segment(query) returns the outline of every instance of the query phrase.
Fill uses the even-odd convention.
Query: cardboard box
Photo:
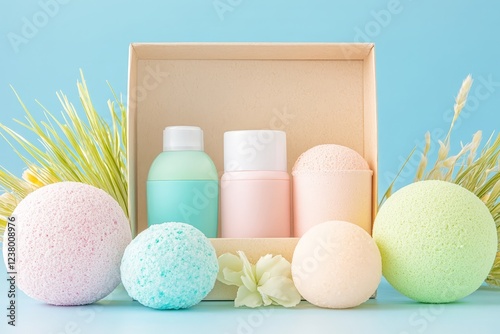
[[[217,238],[210,239],[215,249],[218,256],[228,252],[232,253],[236,253],[236,251],[243,251],[251,263],[255,263],[259,260],[261,256],[268,254],[281,255],[291,263],[294,250],[300,238],[260,238],[256,239]],[[206,300],[233,300],[236,298],[237,288],[236,286],[228,286],[217,281],[213,289],[205,299]]]
[[[372,210],[374,218],[377,208],[377,118],[374,44],[288,43],[171,43],[165,44],[134,44],[130,45],[128,99],[129,187],[129,206],[134,235],[147,227],[146,206],[146,182],[149,166],[162,149],[162,131],[166,126],[179,125],[200,126],[204,131],[206,152],[212,157],[220,175],[223,171],[223,132],[231,130],[260,129],[278,129],[286,131],[289,173],[299,155],[315,145],[333,143],[347,146],[357,151],[366,159],[374,173]],[[249,257],[264,255],[271,250],[281,255],[283,244],[277,242],[274,249],[272,239],[265,239],[272,246],[250,247],[254,252]],[[212,241],[217,249],[231,249],[239,243],[230,240],[218,239]],[[220,299],[231,299],[231,292],[224,296],[223,287]],[[297,242],[291,237],[289,246]]]

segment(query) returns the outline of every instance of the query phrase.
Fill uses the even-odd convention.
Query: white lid
[[[242,131],[230,131],[224,133],[224,168],[225,172],[240,171],[287,171],[286,135],[284,131],[264,130],[246,130]]]
[[[166,127],[163,132],[163,151],[175,151],[188,150],[203,151],[204,149],[203,132],[201,128],[193,126],[172,126],[170,127]]]

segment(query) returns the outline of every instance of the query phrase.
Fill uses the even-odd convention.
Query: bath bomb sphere
[[[324,144],[313,147],[301,154],[295,163],[292,172],[296,174],[302,172],[335,171],[358,170],[370,170],[369,166],[367,162],[359,153],[352,149],[341,145],[331,144]]]
[[[17,257],[16,266],[18,287],[30,297],[54,305],[83,305],[98,301],[114,290],[120,282],[120,262],[125,249],[131,240],[131,233],[128,219],[117,202],[107,192],[92,186],[75,182],[61,182],[41,187],[27,196],[18,204],[13,214],[16,218],[16,237]],[[4,262],[6,258],[8,242],[3,243]],[[6,231],[3,240],[8,240]]]
[[[338,309],[355,307],[368,300],[375,292],[380,282],[382,274],[382,266],[380,253],[374,241],[366,231],[357,225],[343,221],[328,221],[313,227],[302,236],[295,249],[292,261],[292,275],[295,286],[301,295],[312,304],[321,307]]]
[[[417,301],[428,303],[443,303],[452,302],[473,293],[486,278],[493,265],[497,250],[497,234],[494,220],[484,203],[475,195],[461,186],[444,181],[431,180],[417,182],[400,189],[383,204],[374,222],[373,236],[381,252],[383,263],[383,274],[391,285],[404,295]]]
[[[130,296],[145,306],[157,309],[179,309],[188,308],[199,303],[213,289],[219,268],[215,249],[203,233],[194,227],[183,223],[170,222],[166,223],[153,225],[138,235],[126,249],[121,266],[122,282]]]

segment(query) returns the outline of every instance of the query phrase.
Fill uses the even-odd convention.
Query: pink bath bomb
[[[359,226],[343,221],[329,221],[315,226],[305,233],[299,241],[294,251],[291,270],[294,283],[300,294],[310,303],[320,307],[338,309],[355,307],[368,300],[375,292],[380,282],[382,274],[382,264],[380,252],[375,242],[367,232]]]
[[[300,155],[293,168],[292,173],[321,171],[324,172],[354,170],[370,170],[369,166],[365,159],[358,153],[352,149],[341,145],[331,144],[326,144],[313,147]]]
[[[98,301],[115,289],[120,282],[120,264],[125,248],[131,241],[131,233],[128,220],[118,203],[104,191],[86,184],[74,182],[61,182],[42,187],[27,196],[16,208],[13,214],[16,219],[16,239],[17,255],[16,260],[17,282],[19,289],[32,298],[54,305],[83,305]],[[7,243],[3,243],[4,260],[6,264]],[[3,240],[8,240],[6,231]]]

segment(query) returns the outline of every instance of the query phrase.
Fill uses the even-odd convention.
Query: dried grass
[[[426,133],[425,140],[426,144],[416,174],[415,181],[426,180],[442,180],[458,184],[474,193],[485,203],[495,220],[500,241],[500,135],[491,135],[478,154],[482,139],[482,131],[477,131],[473,136],[471,142],[465,145],[461,144],[461,150],[455,155],[449,156],[451,135],[454,125],[466,103],[467,96],[472,84],[472,79],[469,75],[463,82],[454,104],[454,116],[447,135],[443,141],[439,141],[439,148],[436,160],[428,172],[424,172],[428,166],[429,157],[428,156],[431,140],[429,132]],[[489,285],[500,286],[500,252],[498,252],[494,265],[486,280]],[[391,196],[398,174],[383,197],[381,203]],[[417,149],[414,149],[404,164],[406,164]]]
[[[46,121],[36,121],[19,96],[15,93],[25,112],[25,121],[15,121],[20,125],[36,135],[38,143],[30,142],[17,132],[0,123],[0,134],[9,144],[26,165],[26,169],[20,178],[0,166],[0,188],[5,192],[0,199],[0,239],[5,227],[6,217],[11,215],[17,203],[33,191],[44,185],[64,181],[73,181],[86,183],[104,190],[116,199],[124,211],[128,216],[127,197],[128,191],[126,157],[126,109],[124,105],[111,90],[115,100],[107,104],[111,118],[111,124],[107,123],[94,107],[82,72],[81,81],[77,82],[77,86],[81,104],[83,108],[83,117],[62,92],[56,94],[64,110],[59,118],[50,112],[37,101],[44,113]]]

